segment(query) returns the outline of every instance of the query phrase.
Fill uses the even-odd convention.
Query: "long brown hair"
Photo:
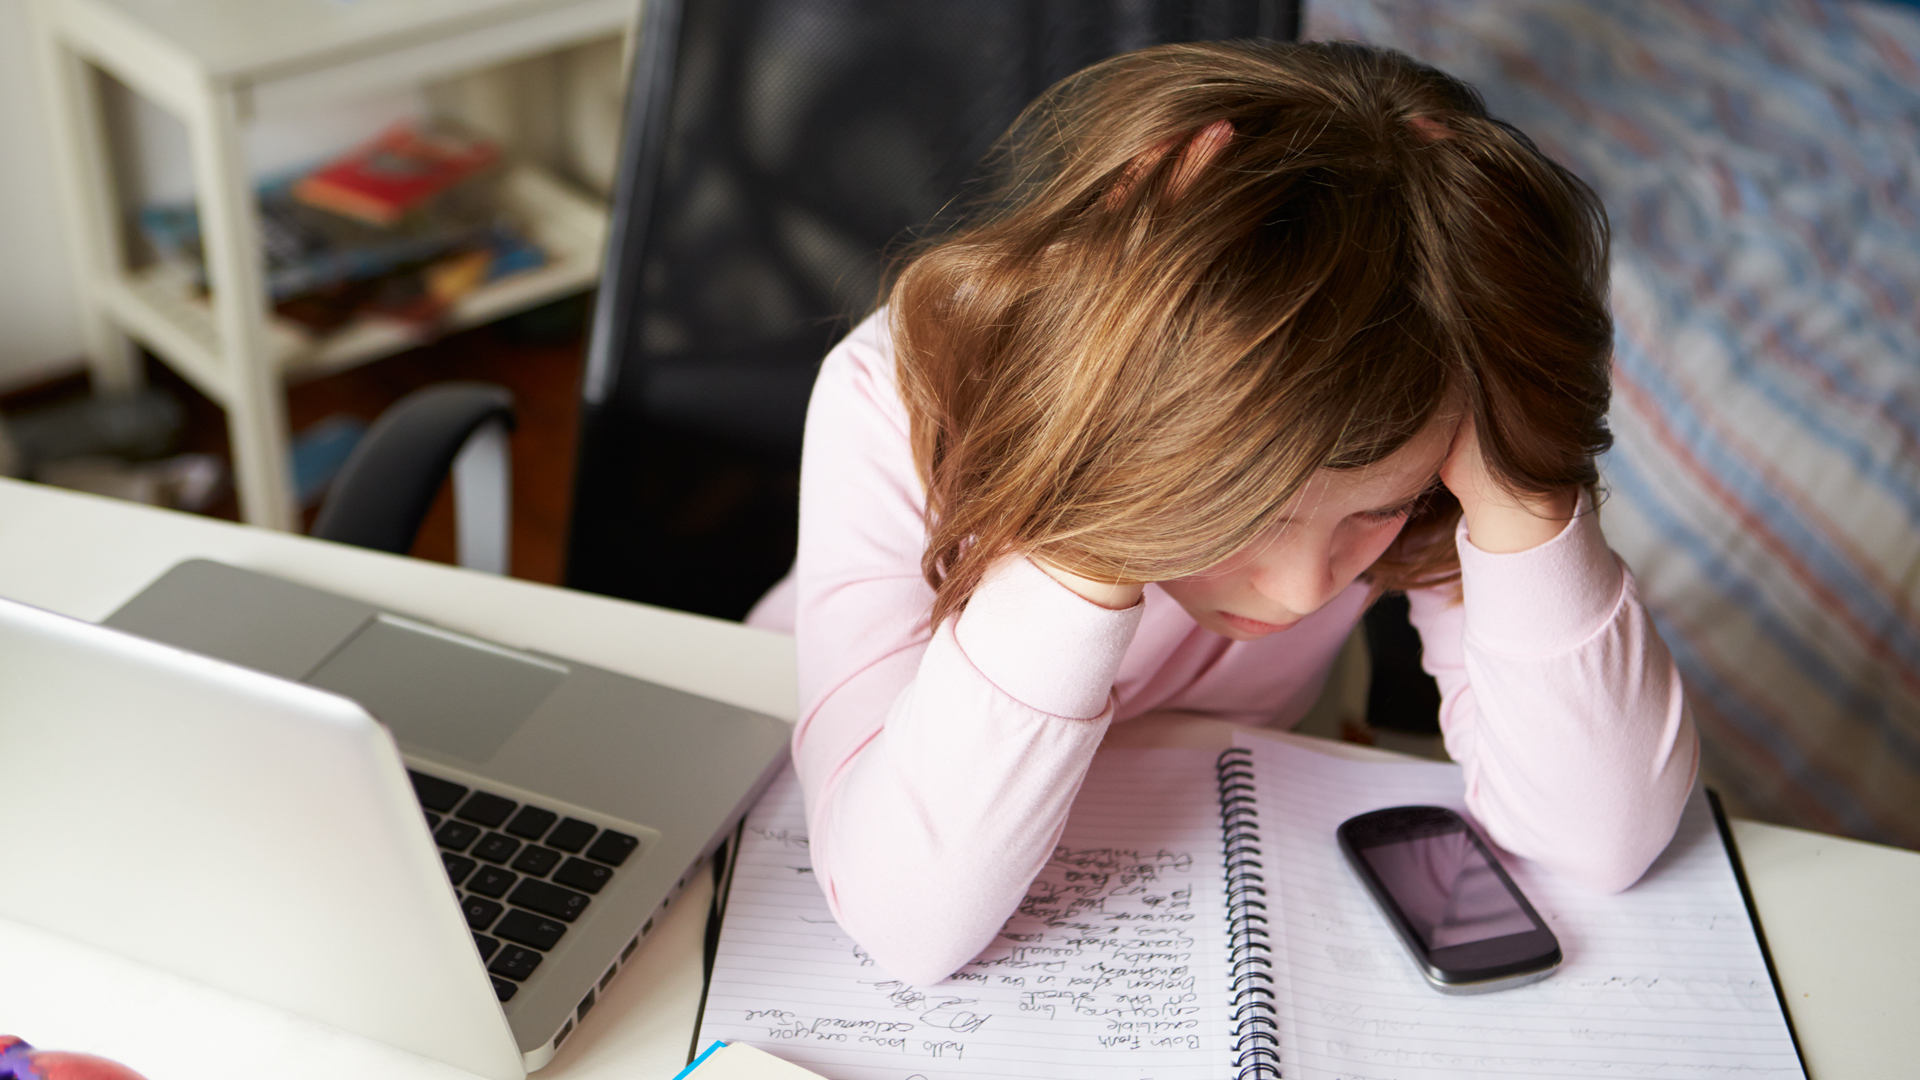
[[[1512,127],[1491,118],[1471,87],[1394,51],[1348,43],[1205,43],[1162,46],[1116,57],[1061,81],[1025,112],[996,151],[1004,183],[971,222],[910,258],[890,291],[890,319],[917,467],[928,494],[924,573],[936,591],[932,624],[960,611],[991,561],[1006,553],[1036,554],[1084,576],[1113,581],[1157,581],[1198,573],[1249,545],[1315,469],[1365,467],[1396,451],[1452,400],[1471,411],[1490,467],[1514,491],[1539,495],[1597,481],[1593,457],[1606,449],[1611,327],[1605,299],[1607,228],[1593,193]],[[1443,583],[1459,573],[1450,534],[1460,508],[1443,490],[1418,511],[1368,577],[1382,590]],[[1230,138],[1195,140],[1227,121]],[[1196,167],[1192,146],[1204,140],[1210,157]]]

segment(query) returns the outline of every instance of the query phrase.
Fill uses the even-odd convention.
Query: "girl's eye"
[[[1359,516],[1374,521],[1388,521],[1409,516],[1421,508],[1439,485],[1435,484],[1414,497],[1396,506],[1375,510],[1361,512]]]
[[[1410,514],[1417,504],[1416,502],[1408,502],[1395,507],[1361,512],[1361,517],[1376,521],[1387,521],[1404,517]]]

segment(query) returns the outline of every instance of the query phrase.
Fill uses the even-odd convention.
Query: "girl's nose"
[[[1265,551],[1254,567],[1251,580],[1254,590],[1296,617],[1303,617],[1321,608],[1345,587],[1336,571],[1330,537],[1317,538],[1306,535],[1289,536],[1284,534]]]

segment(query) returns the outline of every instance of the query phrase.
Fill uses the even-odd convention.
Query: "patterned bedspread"
[[[1494,114],[1514,123],[1598,190],[1614,224],[1615,387],[1603,522],[1612,545],[1629,561],[1681,668],[1706,747],[1706,777],[1740,814],[1920,848],[1920,310],[1920,13],[1890,4],[1795,0],[1310,0],[1306,37],[1362,39],[1398,47],[1478,86]]]

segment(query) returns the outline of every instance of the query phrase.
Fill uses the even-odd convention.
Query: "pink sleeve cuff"
[[[1624,569],[1607,545],[1588,496],[1582,495],[1574,518],[1555,538],[1522,553],[1494,554],[1480,550],[1469,541],[1464,519],[1455,532],[1462,573],[1466,636],[1494,652],[1516,657],[1543,656],[1563,652],[1587,640],[1608,622],[1620,602],[1625,583]]]
[[[955,623],[954,634],[960,648],[977,669],[1002,691],[1029,707],[1053,715],[1077,719],[1095,719],[1107,709],[1115,677],[1142,615],[1143,604],[1115,612],[1087,601],[1053,579],[1022,556],[1002,560],[989,571]]]

